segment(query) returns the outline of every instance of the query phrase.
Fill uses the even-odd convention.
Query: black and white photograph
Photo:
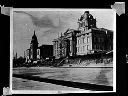
[[[75,93],[80,92],[84,93],[105,92],[116,92],[116,12],[112,9],[61,9],[43,8],[37,9],[28,8],[30,9],[24,8],[14,8],[11,10],[10,21],[10,30],[11,28],[10,37],[10,84],[12,93],[28,93],[30,94],[35,93],[39,94],[40,93]]]

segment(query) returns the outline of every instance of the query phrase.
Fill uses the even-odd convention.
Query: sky
[[[65,11],[61,10],[63,11],[13,11],[13,46],[14,54],[17,52],[18,57],[24,55],[24,51],[30,47],[30,43],[35,30],[36,35],[39,43],[39,46],[43,44],[53,44],[52,41],[57,38],[60,34],[65,32],[68,28],[72,29],[76,29],[78,28],[78,24],[77,22],[79,17],[87,10],[77,11]],[[90,13],[95,18],[96,18],[97,23],[97,27],[100,28],[105,28],[111,30],[113,30],[114,18],[114,12],[111,10],[107,11],[100,10],[102,11],[97,10],[99,11],[89,11]]]

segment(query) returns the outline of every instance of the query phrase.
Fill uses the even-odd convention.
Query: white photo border
[[[79,8],[75,9],[76,8],[72,9],[58,8],[11,8],[10,11],[10,90],[12,94],[49,94],[64,93],[105,93],[116,92],[116,12],[112,9],[88,9],[90,8],[86,9],[88,8],[84,9],[77,9]],[[12,62],[13,58],[13,12],[16,11],[86,11],[84,10],[89,11],[106,11],[110,10],[114,12],[114,29],[113,27],[114,32],[113,35],[114,33],[113,38],[113,91],[91,91],[87,90],[83,91],[52,91],[50,90],[51,91],[47,90],[12,90],[12,77],[13,71],[12,73],[13,69],[12,70],[13,66],[13,63],[12,65],[13,61]]]

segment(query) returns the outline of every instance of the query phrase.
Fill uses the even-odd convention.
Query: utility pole
[[[24,59],[25,57],[25,50],[24,52]]]
[[[62,36],[62,31],[61,33],[61,38]]]
[[[60,25],[60,15],[58,11],[58,17],[59,15],[58,19],[59,17],[59,27]],[[59,31],[58,33],[58,39],[59,37]]]
[[[15,59],[14,49],[13,52],[13,59]]]
[[[17,59],[17,58],[17,51],[15,56],[16,56],[15,58]]]

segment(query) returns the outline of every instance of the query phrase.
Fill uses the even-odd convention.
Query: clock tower
[[[33,34],[32,39],[30,45],[30,59],[33,60],[37,60],[37,55],[38,43],[39,45],[37,38],[36,34],[35,36],[35,30],[34,32],[34,36]]]

